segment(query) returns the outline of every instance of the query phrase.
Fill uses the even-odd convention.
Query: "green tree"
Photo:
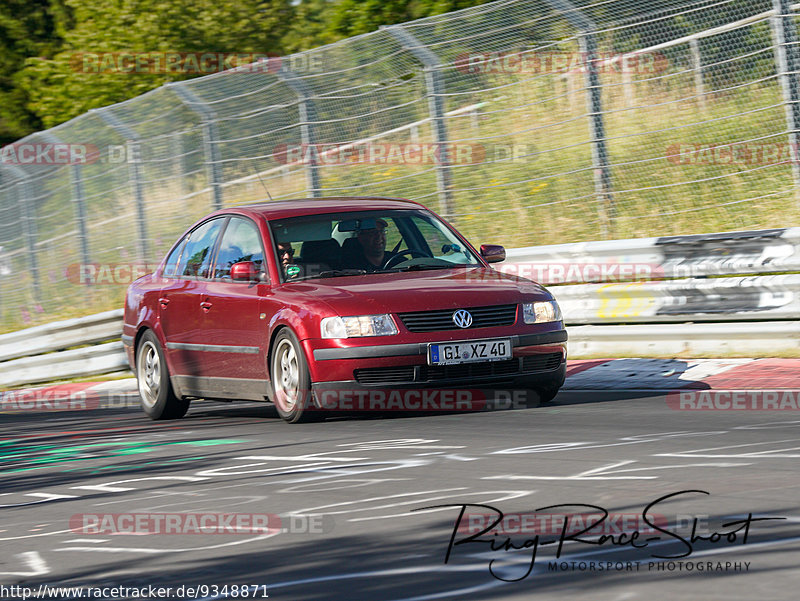
[[[17,82],[29,99],[29,107],[45,127],[56,125],[91,109],[122,101],[141,94],[172,80],[187,78],[193,74],[137,71],[124,73],[117,65],[85,61],[86,54],[122,52],[182,52],[199,53],[208,52],[280,54],[282,40],[291,21],[293,10],[290,0],[238,0],[232,3],[212,0],[110,0],[102,6],[88,0],[63,0],[68,8],[55,20],[64,40],[63,46],[53,57],[29,58],[17,78]],[[93,68],[99,64],[103,68],[96,73]]]
[[[28,97],[25,90],[18,84],[18,73],[28,57],[51,55],[61,45],[61,40],[56,31],[55,16],[63,13],[63,7],[58,0],[4,0],[0,5],[0,146],[32,132],[41,127],[41,121],[34,112],[28,109]]]
[[[286,48],[293,52],[311,48],[352,36],[370,32],[376,30],[381,26],[405,22],[485,3],[490,0],[301,0],[297,7],[297,17],[285,39]]]

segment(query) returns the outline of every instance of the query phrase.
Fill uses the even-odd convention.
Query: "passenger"
[[[293,263],[293,259],[295,251],[292,247],[291,243],[287,242],[282,242],[277,245],[278,250],[278,254],[281,264],[285,268],[289,264]]]
[[[295,264],[294,257],[295,252],[290,242],[279,242],[277,247],[280,264],[286,278],[289,279],[296,279],[302,274],[303,268],[300,266]]]

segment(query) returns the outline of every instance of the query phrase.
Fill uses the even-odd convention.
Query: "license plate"
[[[449,343],[428,344],[428,365],[444,365],[486,361],[496,361],[512,358],[512,347],[510,339],[491,339],[493,340],[461,341]]]

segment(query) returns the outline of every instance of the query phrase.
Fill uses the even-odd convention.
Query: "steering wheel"
[[[386,261],[382,267],[382,269],[388,269],[398,264],[403,260],[402,256],[407,254],[411,259],[415,256],[420,257],[427,257],[429,256],[420,251],[410,249],[406,249],[398,252],[391,257]]]

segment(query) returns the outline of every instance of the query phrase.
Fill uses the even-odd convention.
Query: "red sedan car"
[[[535,392],[537,400],[550,401],[564,382],[567,336],[557,302],[545,288],[535,282],[497,272],[488,265],[506,258],[503,246],[482,245],[478,253],[455,229],[419,203],[400,199],[368,198],[327,198],[275,202],[218,210],[192,226],[177,241],[154,273],[137,280],[127,289],[122,340],[138,381],[143,410],[153,419],[181,418],[194,398],[272,401],[288,423],[324,416],[327,409],[376,408],[375,399],[387,399],[387,391],[404,391],[409,409],[431,409],[423,394],[441,393],[440,399],[463,399],[464,390],[500,388]]]

